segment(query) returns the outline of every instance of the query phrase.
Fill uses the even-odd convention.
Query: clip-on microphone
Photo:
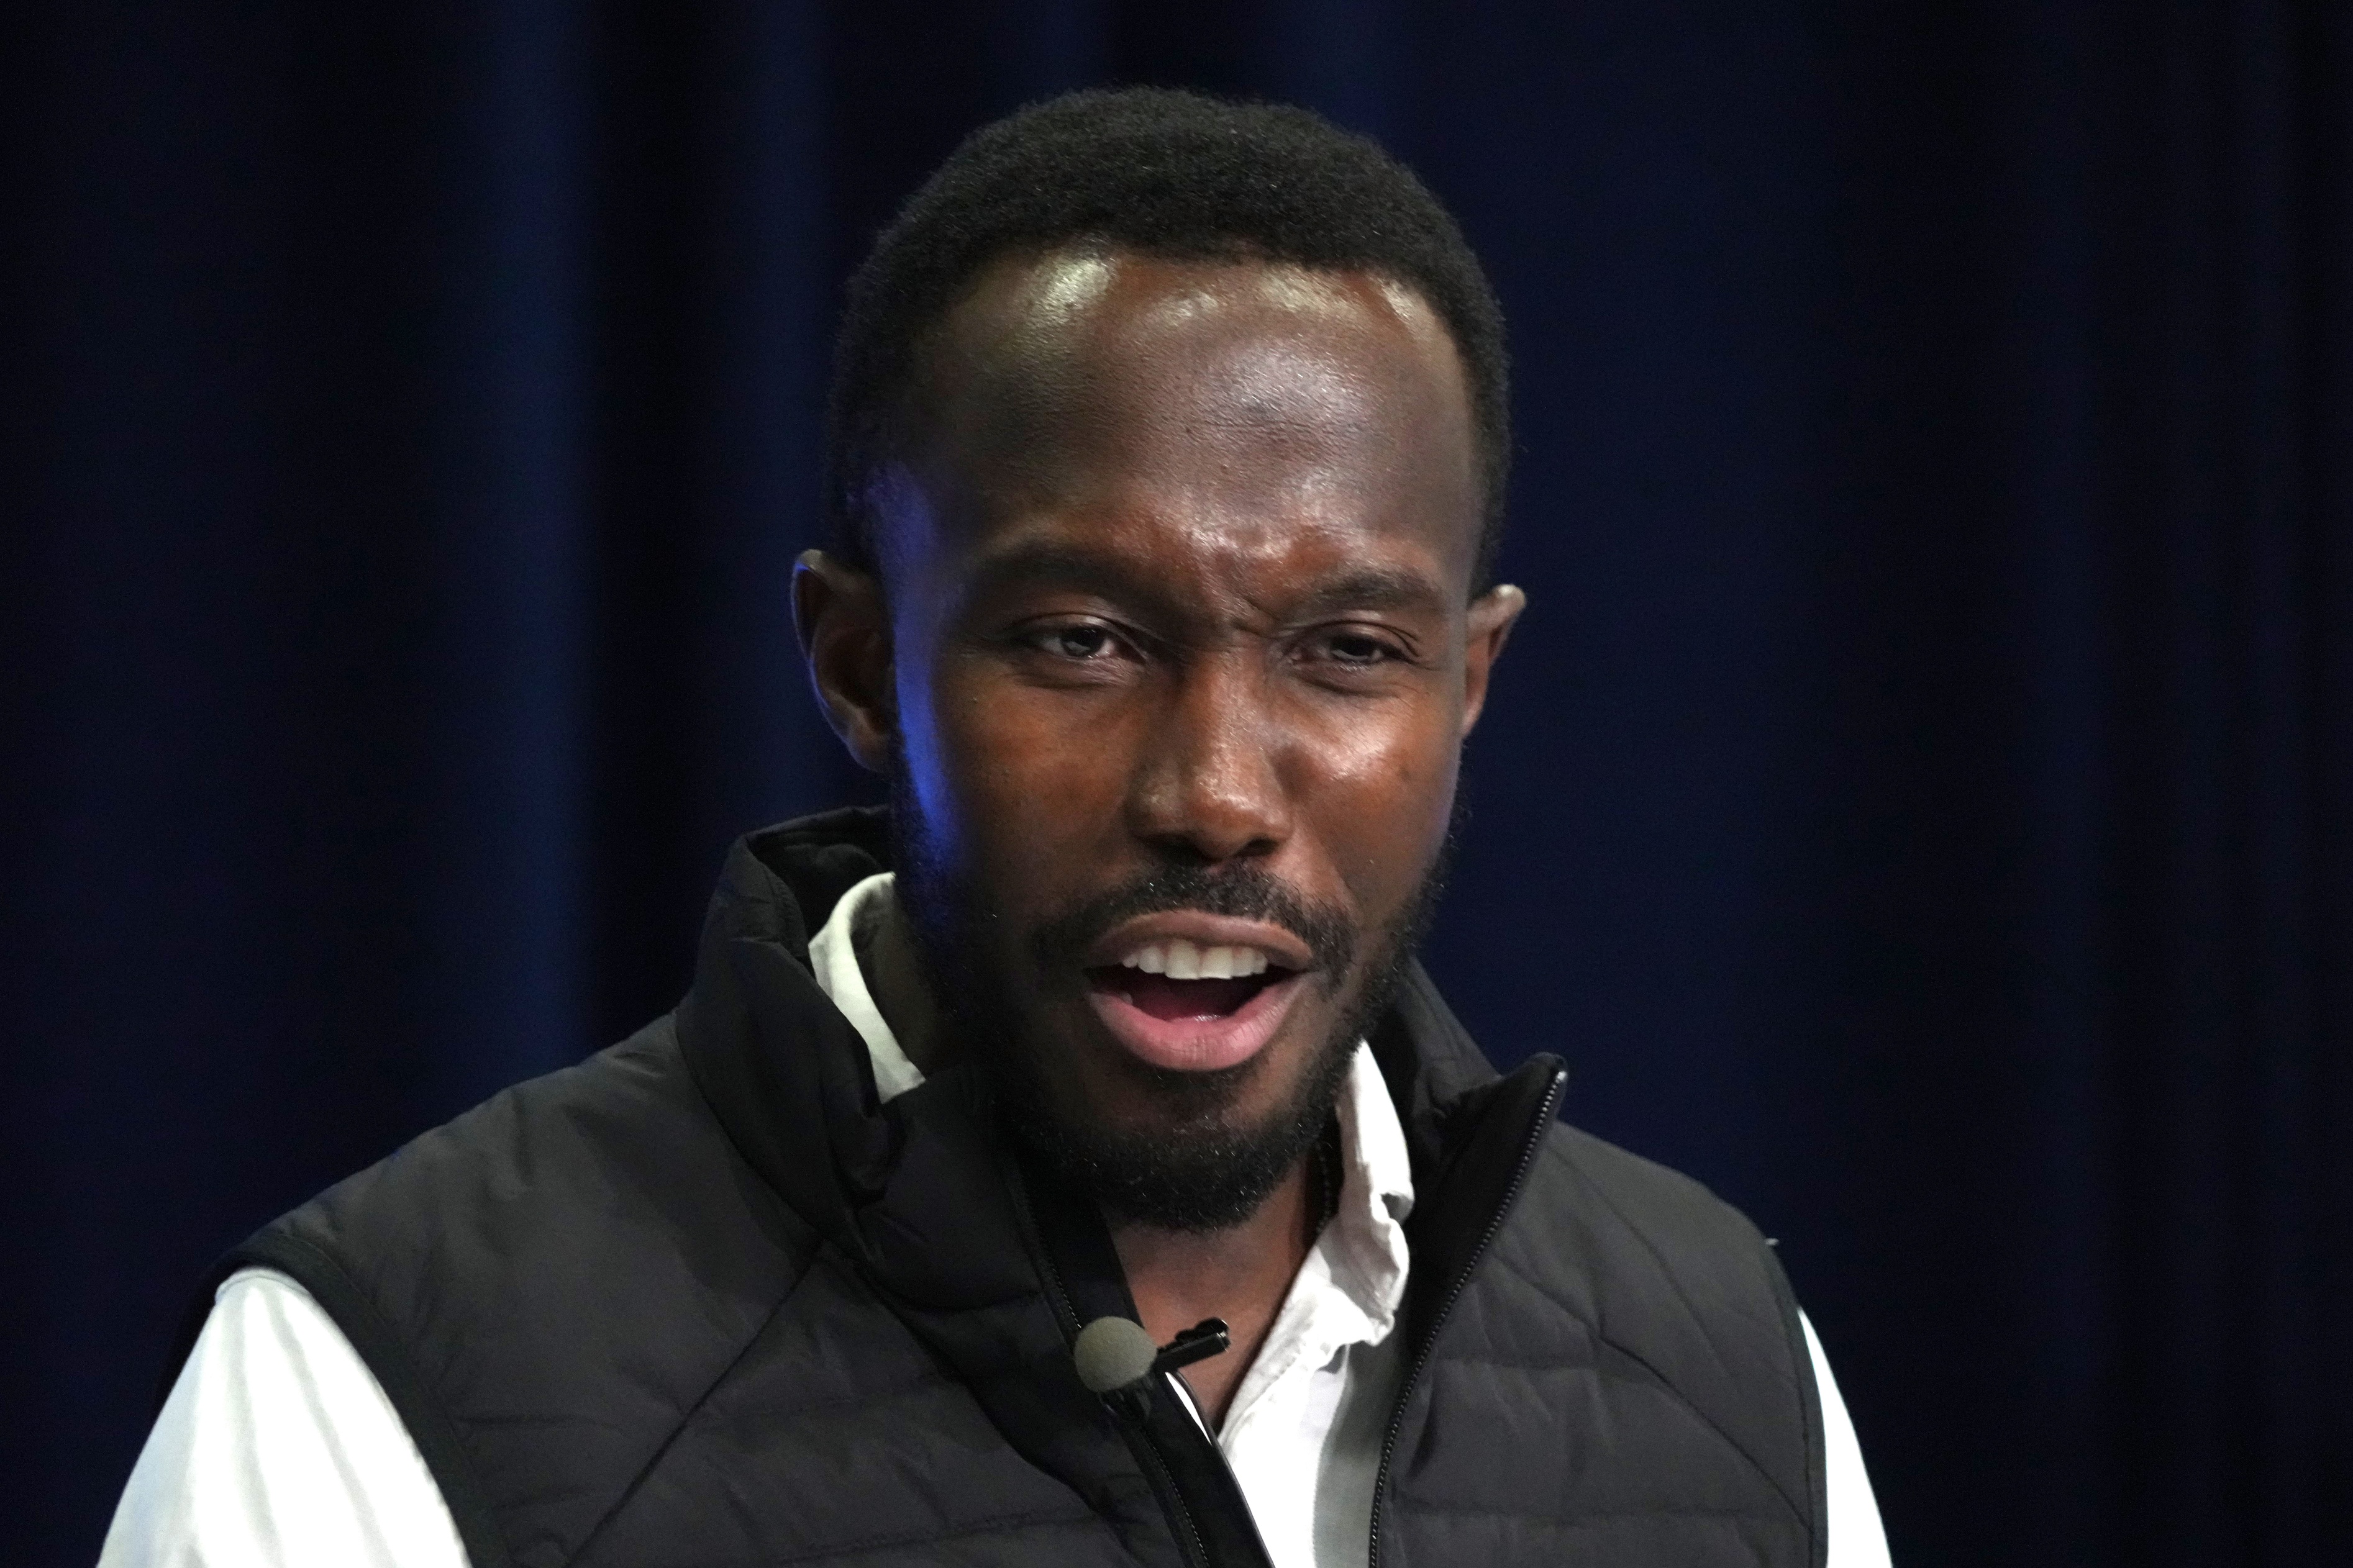
[[[1107,1316],[1092,1321],[1081,1330],[1073,1348],[1074,1362],[1082,1384],[1103,1398],[1122,1403],[1141,1419],[1146,1413],[1146,1384],[1154,1374],[1171,1372],[1228,1350],[1231,1339],[1225,1321],[1212,1317],[1177,1334],[1166,1346],[1155,1347],[1142,1325],[1125,1317]]]

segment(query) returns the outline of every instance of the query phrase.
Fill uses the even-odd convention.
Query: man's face
[[[807,585],[800,600],[821,691],[860,760],[892,770],[903,844],[902,887],[949,1014],[1012,1063],[1029,1106],[1083,1162],[1161,1161],[1161,1186],[1242,1161],[1285,1165],[1320,1126],[1356,1030],[1398,962],[1448,827],[1461,745],[1520,598],[1511,588],[1470,600],[1482,500],[1461,366],[1440,318],[1411,290],[1366,274],[1060,251],[999,263],[948,316],[928,351],[913,456],[884,479],[878,544],[888,609]],[[828,679],[827,617],[888,616],[878,633],[837,637]],[[1224,1203],[1254,1205],[1280,1170],[1250,1175]]]

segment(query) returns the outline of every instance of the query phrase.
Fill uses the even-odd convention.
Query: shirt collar
[[[837,902],[828,921],[809,943],[810,964],[817,984],[861,1037],[869,1050],[880,1099],[884,1103],[921,1085],[924,1077],[904,1052],[873,999],[857,954],[857,934],[879,916],[892,893],[893,874],[882,871],[854,884]]]
[[[1415,1203],[1409,1157],[1400,1121],[1371,1048],[1360,1041],[1335,1107],[1340,1131],[1342,1181],[1337,1212],[1322,1242],[1333,1255],[1335,1283],[1350,1296],[1371,1321],[1376,1341],[1387,1336],[1404,1294],[1409,1256],[1403,1226]]]

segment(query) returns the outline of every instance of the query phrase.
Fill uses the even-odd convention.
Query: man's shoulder
[[[817,1447],[829,1429],[822,1416],[936,1376],[854,1273],[747,1163],[704,1099],[667,1019],[579,1065],[509,1089],[268,1226],[229,1259],[281,1269],[311,1292],[382,1385],[445,1495],[474,1563],[512,1561],[501,1541],[532,1538],[579,1544],[733,1379],[753,1378],[764,1394],[763,1440]],[[743,1435],[713,1415],[701,1440],[724,1448]],[[847,1342],[862,1352],[840,1365],[827,1357]],[[782,1415],[796,1400],[807,1407],[798,1425]]]
[[[1546,1361],[1615,1391],[1627,1420],[1639,1409],[1651,1436],[1688,1430],[1700,1450],[1719,1440],[1745,1457],[1801,1518],[1819,1516],[1820,1415],[1796,1305],[1769,1244],[1744,1215],[1697,1181],[1568,1125],[1552,1127],[1511,1223],[1496,1242],[1496,1259],[1512,1282],[1504,1292],[1532,1317],[1522,1350],[1539,1343]]]
[[[1745,1214],[1699,1181],[1567,1123],[1552,1127],[1523,1201],[1527,1261],[1573,1281],[1577,1300],[1598,1316],[1616,1321],[1656,1321],[1655,1302],[1681,1303],[1676,1313],[1695,1312],[1713,1321],[1736,1321],[1759,1331],[1778,1351],[1796,1331],[1795,1305],[1769,1243]]]
[[[263,1264],[291,1276],[318,1300],[385,1384],[414,1430],[423,1405],[461,1406],[466,1388],[498,1386],[546,1413],[559,1412],[607,1368],[628,1366],[647,1382],[690,1390],[732,1359],[807,1271],[819,1248],[813,1235],[743,1163],[682,1062],[675,1033],[666,1019],[574,1067],[512,1087],[271,1223],[229,1256],[228,1265]]]
[[[512,1280],[520,1289],[551,1275],[574,1281],[590,1255],[617,1266],[621,1251],[691,1249],[691,1236],[724,1237],[723,1252],[742,1258],[746,1233],[769,1243],[747,1250],[806,1258],[815,1239],[746,1168],[683,1063],[672,1022],[666,1017],[579,1064],[511,1087],[335,1185],[266,1228],[258,1238],[316,1248],[363,1279],[389,1272],[459,1268]]]
[[[1644,1245],[1697,1257],[1729,1255],[1755,1259],[1769,1245],[1746,1215],[1700,1181],[1574,1126],[1562,1122],[1550,1130],[1544,1163],[1558,1191],[1577,1193],[1597,1220],[1623,1229]]]

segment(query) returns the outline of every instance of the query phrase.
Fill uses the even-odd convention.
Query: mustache
[[[1263,868],[1245,865],[1213,870],[1199,867],[1176,865],[1160,868],[1089,899],[1036,927],[1029,941],[1032,958],[1043,968],[1074,965],[1104,932],[1124,921],[1146,914],[1186,911],[1265,921],[1281,927],[1300,940],[1313,955],[1324,986],[1334,986],[1348,970],[1357,945],[1357,930],[1345,911],[1306,898]]]

